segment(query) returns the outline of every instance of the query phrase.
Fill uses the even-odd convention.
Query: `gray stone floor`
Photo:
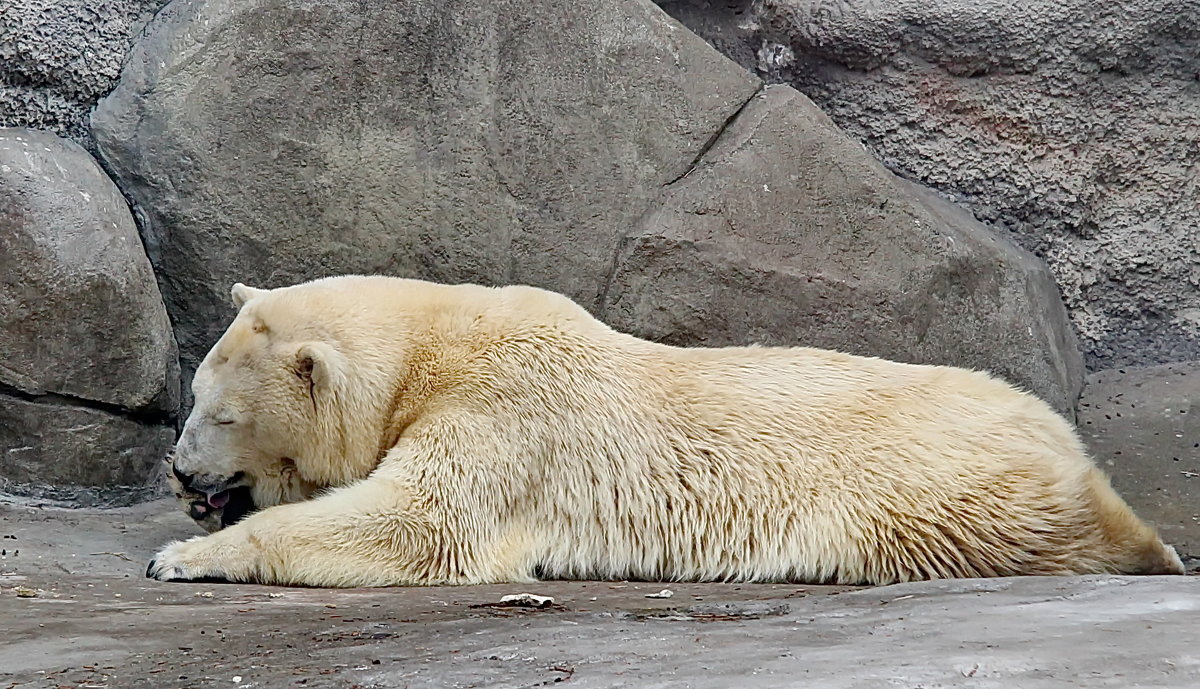
[[[166,584],[143,579],[144,563],[161,542],[192,533],[192,526],[166,502],[113,510],[55,510],[0,504],[0,689],[35,687],[507,687],[652,687],[987,688],[1003,689],[1160,687],[1184,689],[1200,686],[1200,632],[1192,615],[1200,606],[1200,577],[1125,578],[1103,577],[951,581],[865,589],[786,585],[671,585],[672,599],[646,598],[663,585],[619,582],[555,582],[534,586],[356,590],[291,589],[223,584]],[[556,607],[540,610],[493,607],[502,595],[526,590],[555,597]]]

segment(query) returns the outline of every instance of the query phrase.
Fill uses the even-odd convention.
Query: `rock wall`
[[[0,126],[31,128],[50,131],[88,147],[92,142],[87,120],[90,109],[115,85],[131,40],[138,30],[166,0],[4,0],[0,5]]]
[[[173,420],[179,404],[179,370],[176,346],[164,304],[126,202],[114,184],[83,149],[50,133],[21,129],[0,129],[0,489],[10,492],[58,497],[87,502],[122,502],[153,493],[154,471],[174,441]]]
[[[1051,265],[1092,369],[1200,359],[1200,68],[1200,4],[1192,0],[1100,2],[1038,0],[887,0],[769,0],[724,2],[664,1],[663,6],[728,54],[769,79],[792,83],[900,175],[939,189],[964,203],[978,218],[1006,232]]]
[[[175,0],[142,29],[159,2],[23,3],[0,28],[0,124],[51,129],[93,149],[133,206],[141,236],[117,191],[83,150],[45,133],[7,129],[2,176],[0,334],[0,487],[86,500],[145,495],[152,465],[169,447],[180,402],[177,338],[184,380],[233,315],[226,296],[233,280],[274,286],[334,273],[377,272],[446,281],[525,282],[563,291],[621,329],[673,344],[809,344],[898,359],[986,368],[1029,388],[1072,416],[1084,373],[1071,322],[1082,333],[1091,365],[1191,358],[1196,275],[1193,91],[1193,5],[1085,7],[999,0],[963,9],[954,3],[662,2],[665,8],[751,71],[741,69],[647,1],[611,0],[575,5],[539,0],[524,3]],[[890,174],[885,166],[940,189],[941,195]],[[787,86],[766,86],[754,73],[796,85],[818,103]]]
[[[695,170],[665,187],[663,195],[620,244],[602,316],[612,324],[656,339],[684,345],[733,345],[753,341],[811,345],[914,362],[938,362],[985,368],[1037,391],[1070,416],[1083,376],[1082,360],[1052,279],[1039,261],[925,189],[895,178],[845,135],[805,97],[787,86],[774,86],[755,98],[726,126]]]
[[[145,219],[142,230],[180,339],[186,369],[193,367],[232,315],[226,294],[234,280],[276,286],[332,273],[377,272],[439,280],[535,284],[565,293],[627,331],[682,344],[816,344],[911,361],[951,363],[993,370],[1041,394],[1070,415],[1083,378],[1078,352],[1047,270],[942,200],[897,181],[790,88],[757,97],[763,84],[647,2],[616,0],[571,5],[546,0],[490,3],[452,2],[324,3],[209,0],[168,5],[135,47],[119,85],[97,108],[92,121],[100,152]],[[755,153],[710,160],[709,152],[726,154],[727,133]],[[746,257],[767,246],[775,253]]]
[[[1200,362],[1109,370],[1090,375],[1079,406],[1079,428],[1100,466],[1112,475],[1114,487],[1143,518],[1158,526],[1164,539],[1185,555],[1200,556],[1200,439],[1200,427],[1195,418],[1200,412]]]

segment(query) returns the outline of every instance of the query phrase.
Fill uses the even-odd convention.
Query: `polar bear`
[[[1043,402],[983,373],[941,366],[910,365],[811,348],[679,348],[645,341],[609,328],[565,296],[529,287],[452,286],[377,276],[345,276],[267,291],[234,285],[235,319],[199,367],[194,382],[195,404],[171,460],[173,478],[190,514],[215,532],[165,547],[151,562],[146,575],[162,580],[222,579],[241,582],[339,587],[527,582],[542,578],[881,584],[931,578],[1089,573],[1182,574],[1179,557],[1123,503],[1087,456],[1072,428]]]

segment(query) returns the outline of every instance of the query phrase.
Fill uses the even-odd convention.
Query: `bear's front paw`
[[[216,581],[247,582],[253,580],[254,553],[248,552],[248,548],[217,540],[217,536],[203,536],[184,541],[175,542],[161,550],[150,562],[146,571],[146,576],[161,581]]]

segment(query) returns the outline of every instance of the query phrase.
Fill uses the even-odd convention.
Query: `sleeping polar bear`
[[[564,296],[528,287],[450,286],[383,277],[337,277],[270,291],[234,286],[237,317],[200,366],[194,381],[195,404],[173,456],[172,474],[188,511],[215,533],[167,546],[151,561],[147,575],[164,581],[215,578],[236,581],[338,587],[526,582],[538,577],[880,584],[928,578],[1087,573],[1183,573],[1180,559],[1120,499],[1085,453],[1071,427],[1044,403],[982,373],[947,367],[909,365],[809,348],[685,349],[656,344],[613,331]]]

